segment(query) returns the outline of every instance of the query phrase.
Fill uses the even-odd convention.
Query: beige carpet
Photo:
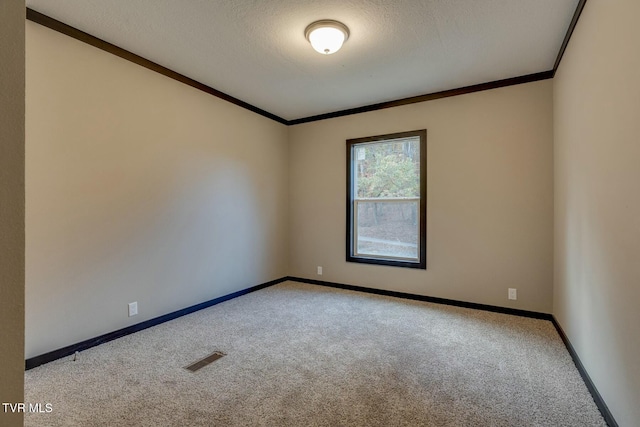
[[[605,426],[604,422],[553,325],[547,321],[366,294],[292,282],[287,282],[244,296],[82,352],[75,363],[68,357],[26,372],[25,402],[51,402],[52,412],[25,416],[25,426],[469,426]],[[217,350],[228,355],[192,374],[183,367]]]

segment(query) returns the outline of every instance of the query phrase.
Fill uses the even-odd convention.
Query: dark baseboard
[[[25,360],[25,369],[28,370],[44,364],[73,354],[77,351],[81,351],[183,316],[240,296],[287,281],[292,281],[373,294],[461,307],[551,321],[571,356],[586,386],[609,427],[618,427],[618,424],[592,381],[568,338],[554,316],[550,314],[490,305],[434,297],[372,288],[291,276],[288,276],[274,280],[204,302],[96,337]]]
[[[482,304],[447,299],[378,289],[325,281],[288,276],[287,280],[342,289],[369,293],[400,298],[436,303],[513,315],[539,319],[551,321],[567,349],[574,362],[576,367],[587,387],[604,419],[609,427],[619,427],[617,423],[584,367],[570,341],[553,315],[549,314]]]
[[[575,365],[587,387],[604,419],[609,427],[618,427],[618,423],[617,423],[602,397],[599,393],[595,385],[588,374],[577,353],[560,325],[553,315],[551,320],[572,358]]]
[[[74,344],[37,356],[25,360],[25,369],[28,370],[49,362],[74,354],[77,351],[82,351],[101,344],[157,325],[226,301],[264,288],[269,287],[287,280],[286,277],[267,282],[204,302],[176,311],[133,325],[93,338]]]
[[[374,294],[407,299],[455,306],[519,316],[547,320],[552,320],[552,315],[547,313],[543,313],[504,307],[475,303],[434,297],[393,291],[344,284],[289,276],[287,280],[348,290],[370,293]]]

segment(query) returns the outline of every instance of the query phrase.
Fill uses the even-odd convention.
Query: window
[[[347,216],[346,261],[355,262],[426,269],[426,129],[408,132],[347,140]]]

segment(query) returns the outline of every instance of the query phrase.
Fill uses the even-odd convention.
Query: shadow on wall
[[[134,323],[260,283],[270,273],[265,220],[261,216],[256,180],[247,166],[232,158],[183,158],[164,174],[130,176],[134,168],[121,168],[114,164],[109,172],[103,170],[74,185],[60,181],[56,196],[45,200],[34,200],[29,223],[30,245],[27,286],[27,358]],[[141,316],[127,319],[125,308],[129,301],[139,301]]]

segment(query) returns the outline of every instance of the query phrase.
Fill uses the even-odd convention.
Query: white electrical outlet
[[[508,288],[508,299],[511,300],[517,300],[517,289],[513,288]]]
[[[318,266],[317,269],[317,275],[321,275],[323,274],[323,270],[322,266]]]
[[[138,307],[137,302],[132,302],[128,304],[128,313],[129,317],[134,316],[138,314]]]

